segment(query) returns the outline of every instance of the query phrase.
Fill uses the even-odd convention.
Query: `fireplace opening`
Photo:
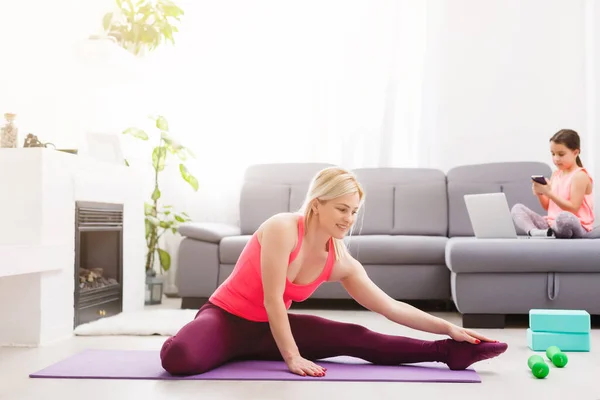
[[[79,279],[80,293],[84,293],[90,290],[100,288],[112,286],[118,286],[119,284],[118,280],[105,276],[102,268],[96,268],[88,269],[79,267]]]
[[[93,321],[105,317],[117,314],[122,311],[123,273],[123,204],[76,201],[75,259],[74,326]]]

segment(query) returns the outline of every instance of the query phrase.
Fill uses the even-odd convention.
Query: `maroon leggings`
[[[474,362],[499,355],[506,350],[506,344],[498,343],[483,343],[476,345],[451,340],[427,341],[377,333],[356,324],[338,322],[315,316],[295,314],[289,314],[291,329],[301,356],[310,360],[314,360],[343,355],[359,358],[375,364],[393,365],[422,362],[444,362],[452,369],[465,369]],[[168,338],[163,345],[160,354],[163,368],[172,375],[188,375],[201,374],[229,361],[246,359],[261,360],[283,360],[273,338],[268,322],[253,322],[231,314],[211,303],[207,303],[199,311],[194,319],[183,327],[176,335]]]

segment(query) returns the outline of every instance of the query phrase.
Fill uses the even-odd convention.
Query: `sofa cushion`
[[[416,264],[443,265],[445,261],[445,246],[448,240],[446,237],[428,236],[404,236],[382,235],[374,235],[354,236],[346,237],[346,242],[349,250],[353,257],[363,264],[396,265],[407,264]]]
[[[245,172],[240,197],[240,226],[242,234],[252,234],[267,219],[277,213],[295,211],[301,206],[312,178],[322,169],[331,166],[331,164],[321,163],[274,163],[272,164],[258,164],[249,166]]]
[[[353,171],[365,189],[366,195],[365,206],[358,219],[362,234],[433,235],[446,236],[448,223],[446,181],[444,173],[438,169],[418,168],[360,168]]]
[[[362,235],[381,234],[391,234],[394,222],[394,190],[392,186],[380,185],[372,184],[367,182],[363,187],[366,200],[358,214],[355,223],[355,228],[356,232]]]
[[[253,234],[263,222],[275,214],[288,211],[289,203],[290,190],[289,186],[285,185],[272,184],[255,182],[245,182],[242,188],[241,195],[243,201],[240,202],[240,228],[242,234]]]
[[[474,183],[458,182],[448,181],[449,214],[449,236],[473,236],[474,233],[464,200],[464,195],[469,194],[479,194],[500,192],[502,187],[498,184],[490,183]]]
[[[249,241],[252,235],[242,235],[238,236],[233,236],[225,237],[221,240],[219,248],[219,259],[220,263],[225,264],[235,264],[244,248]]]
[[[585,238],[594,239],[600,239],[600,225],[599,225],[595,227],[590,231],[586,234],[585,233]]]
[[[465,165],[450,169],[447,174],[449,221],[449,236],[473,236],[473,231],[464,200],[464,194],[472,194],[500,192],[506,193],[509,208],[519,202],[538,212],[543,212],[537,199],[531,192],[531,175],[541,174],[549,177],[553,173],[547,164],[539,162],[503,162],[501,163],[492,163]],[[524,233],[517,229],[518,234]]]
[[[394,265],[403,264],[411,264],[443,265],[445,258],[445,246],[448,239],[444,237],[426,236],[399,236],[377,235],[367,235],[363,236],[346,236],[346,242],[350,252],[357,260],[364,264]],[[235,264],[244,248],[252,236],[250,235],[224,237],[220,242],[219,251],[220,262],[224,264]]]
[[[446,182],[444,175],[432,174],[432,176],[423,176],[422,181],[396,185],[394,211],[395,217],[393,233],[399,235],[434,235],[447,236],[448,224],[448,207]]]
[[[298,183],[291,185],[290,190],[289,211],[294,212],[300,211],[301,208],[304,204],[309,186],[310,182],[307,182],[302,183]]]
[[[446,263],[449,269],[456,273],[495,273],[570,272],[600,272],[600,239],[571,239],[533,238],[523,237],[515,239],[491,239],[463,238],[450,238],[446,247]]]

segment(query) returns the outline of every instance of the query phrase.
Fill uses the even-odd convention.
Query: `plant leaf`
[[[192,219],[184,212],[179,213],[175,214],[175,219],[180,222],[182,223],[190,221]]]
[[[187,158],[188,149],[182,146],[178,146],[180,147],[176,150],[176,154],[181,161],[186,161],[188,157]]]
[[[166,132],[162,131],[161,134],[161,138],[165,143],[168,150],[171,154],[178,154],[178,153],[183,147],[174,139]]]
[[[152,225],[148,219],[146,219],[145,222],[145,236],[147,240],[150,236],[152,231]]]
[[[199,186],[198,181],[194,176],[190,174],[187,168],[184,164],[181,163],[179,168],[183,179],[191,185],[195,192],[196,191],[197,191]]]
[[[144,140],[148,140],[148,136],[146,132],[141,129],[133,127],[130,127],[121,133],[131,135],[134,137]]]
[[[172,144],[173,140],[169,134],[165,131],[161,131],[161,139],[165,141],[165,143],[169,144],[170,145]]]
[[[114,12],[111,19],[107,14],[102,17],[102,24],[111,36],[116,38],[120,46],[134,55],[139,56],[154,50],[164,43],[169,42],[175,45],[174,33],[179,31],[172,20],[180,21],[185,12],[172,1],[152,0],[116,0],[119,10]]]
[[[168,122],[165,117],[159,115],[156,121],[156,127],[162,131],[169,131]]]
[[[161,196],[161,192],[158,187],[159,186],[156,186],[152,194],[151,198],[153,201],[157,201]]]
[[[168,271],[170,269],[171,263],[171,258],[170,254],[166,251],[160,248],[157,248],[157,249],[159,256],[160,264],[162,268],[164,271]]]
[[[154,148],[152,156],[153,167],[159,172],[164,170],[166,158],[166,148],[162,146],[158,146]]]
[[[145,202],[144,205],[144,209],[145,215],[153,215],[154,208],[153,208],[152,204]]]
[[[148,215],[144,218],[146,218],[146,221],[151,222],[149,223],[156,227],[157,227],[160,225],[160,221],[156,217],[149,215]]]
[[[111,24],[113,17],[113,13],[111,12],[109,12],[105,14],[102,21],[103,27],[105,31],[108,31],[111,25]]]

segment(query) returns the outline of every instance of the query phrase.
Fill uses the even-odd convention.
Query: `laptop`
[[[475,236],[477,238],[508,238],[513,239],[518,237],[505,194],[506,193],[486,193],[484,194],[468,194],[464,196],[465,203]]]

